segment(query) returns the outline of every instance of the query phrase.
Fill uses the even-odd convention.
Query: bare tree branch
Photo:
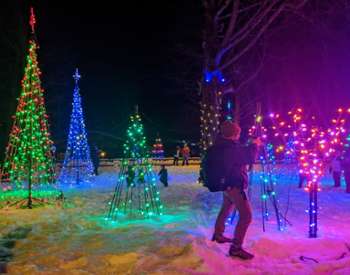
[[[250,30],[255,28],[256,26],[260,24],[261,21],[265,18],[275,5],[278,1],[279,0],[275,1],[271,1],[269,5],[267,7],[265,4],[261,5],[257,12],[253,15],[249,21],[235,34],[231,37],[232,42],[233,41],[242,36]]]
[[[253,47],[263,34],[268,28],[271,24],[279,15],[283,9],[284,7],[282,4],[273,14],[269,19],[266,24],[262,26],[258,33],[256,35],[248,44],[248,45],[239,52],[231,59],[220,68],[223,69],[224,69],[236,62],[238,60]]]
[[[225,48],[220,51],[217,56],[216,60],[216,64],[219,66],[224,55],[228,52],[233,48],[237,46],[241,41],[249,36],[251,32],[255,30],[272,9],[276,3],[276,1],[272,1],[270,5],[266,7],[264,6],[260,7],[260,8],[256,13],[246,24],[243,28],[231,37],[230,38],[231,43]]]
[[[233,33],[236,23],[238,16],[239,10],[240,0],[238,0],[234,2],[232,9],[231,18],[229,23],[228,28],[224,37],[222,44],[222,46],[225,46],[228,42]]]
[[[241,78],[237,64],[248,58],[247,54],[252,51],[253,61],[257,52],[253,50],[258,42],[270,27],[284,11],[293,11],[302,7],[306,4],[308,0],[247,0],[243,1],[237,0],[203,0],[205,13],[205,23],[202,47],[203,49],[203,69],[205,76],[200,87],[201,94],[202,118],[203,123],[202,128],[202,144],[203,148],[207,148],[208,144],[212,144],[213,140],[217,133],[218,118],[220,114],[223,93],[234,90],[237,93],[257,76],[262,68],[263,64],[263,57],[260,64],[253,69],[254,65],[242,66],[248,70],[244,70],[245,76]]]
[[[217,23],[219,16],[220,18],[220,16],[230,4],[233,1],[231,0],[226,0],[224,4],[222,6],[218,11],[215,16],[215,20]]]
[[[235,89],[237,93],[239,93],[241,89],[258,76],[258,75],[262,69],[264,64],[265,58],[265,52],[263,52],[262,55],[261,59],[258,66],[256,67],[255,71],[250,74],[249,75],[246,79],[242,80],[237,86],[237,88]]]

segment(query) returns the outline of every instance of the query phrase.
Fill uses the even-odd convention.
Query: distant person
[[[56,161],[56,146],[53,144],[52,144],[50,149],[51,151],[51,152],[53,159],[54,164]]]
[[[176,166],[178,166],[179,162],[179,159],[181,154],[181,150],[180,146],[176,146],[176,151],[174,155],[173,165]]]
[[[213,146],[208,149],[206,157],[204,161],[204,170],[205,184],[211,192],[223,191],[223,199],[221,209],[217,217],[215,225],[215,229],[212,240],[220,243],[231,242],[229,253],[230,257],[237,257],[245,260],[252,259],[254,255],[244,250],[242,246],[247,230],[252,220],[252,212],[250,204],[246,194],[248,183],[247,166],[254,163],[257,155],[258,147],[261,143],[259,139],[255,139],[250,145],[246,146],[239,143],[241,129],[238,124],[230,121],[226,121],[221,124],[221,136],[217,138]],[[236,226],[233,239],[225,237],[223,234],[225,230],[225,222],[232,211],[233,207],[239,212],[239,219]]]
[[[165,187],[168,187],[168,172],[166,168],[165,169],[165,165],[161,165],[161,168],[158,174],[160,178],[160,182],[162,182]]]
[[[341,161],[340,154],[337,154],[333,160],[332,161],[329,170],[333,177],[334,183],[334,187],[340,187],[341,185],[341,179],[342,165]]]
[[[299,181],[298,188],[302,188],[304,183],[307,179],[307,178],[303,172],[301,171],[299,171]]]
[[[186,142],[183,147],[181,152],[183,160],[182,163],[183,167],[185,165],[189,165],[190,149],[188,145],[187,144]]]
[[[98,171],[100,163],[100,151],[96,145],[94,145],[92,149],[91,155],[91,159],[94,167],[94,173],[96,176],[99,175]]]
[[[344,176],[346,184],[346,193],[350,193],[350,153],[347,153],[344,158],[343,162],[342,163],[342,167],[344,171]]]

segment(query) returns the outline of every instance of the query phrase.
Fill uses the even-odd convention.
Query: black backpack
[[[215,192],[224,191],[227,189],[230,172],[229,165],[226,160],[223,153],[224,149],[223,146],[217,145],[213,145],[208,149],[203,158],[200,171],[200,177],[203,181],[203,185],[208,188],[210,192]]]

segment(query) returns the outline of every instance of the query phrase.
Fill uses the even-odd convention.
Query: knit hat
[[[223,137],[226,138],[236,137],[240,135],[241,131],[241,129],[238,123],[227,120],[223,122],[220,127],[221,128],[221,132]]]

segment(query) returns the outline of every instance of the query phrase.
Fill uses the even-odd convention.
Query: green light
[[[150,156],[140,116],[136,115],[130,117],[130,122],[127,130],[126,139],[123,145],[124,151],[124,158],[122,162],[120,173],[118,179],[115,193],[111,205],[109,205],[109,212],[108,217],[114,219],[118,218],[114,214],[112,215],[114,208],[119,208],[123,215],[129,217],[134,217],[141,216],[145,218],[163,214],[158,210],[163,208],[155,182],[156,180],[152,167],[149,161],[149,156]]]
[[[43,89],[41,88],[40,73],[37,60],[37,46],[35,40],[29,40],[29,52],[27,56],[27,63],[25,68],[21,91],[16,112],[14,116],[13,126],[10,134],[2,172],[2,179],[8,181],[8,185],[13,187],[12,190],[23,189],[19,194],[17,190],[11,193],[5,192],[0,194],[1,198],[15,199],[15,197],[22,197],[25,192],[28,197],[27,185],[30,179],[29,189],[33,189],[33,198],[35,193],[36,199],[41,198],[45,195],[50,196],[51,192],[36,190],[34,189],[51,185],[54,181],[54,170],[52,154],[50,150],[52,143],[48,129],[48,124],[43,94]]]

